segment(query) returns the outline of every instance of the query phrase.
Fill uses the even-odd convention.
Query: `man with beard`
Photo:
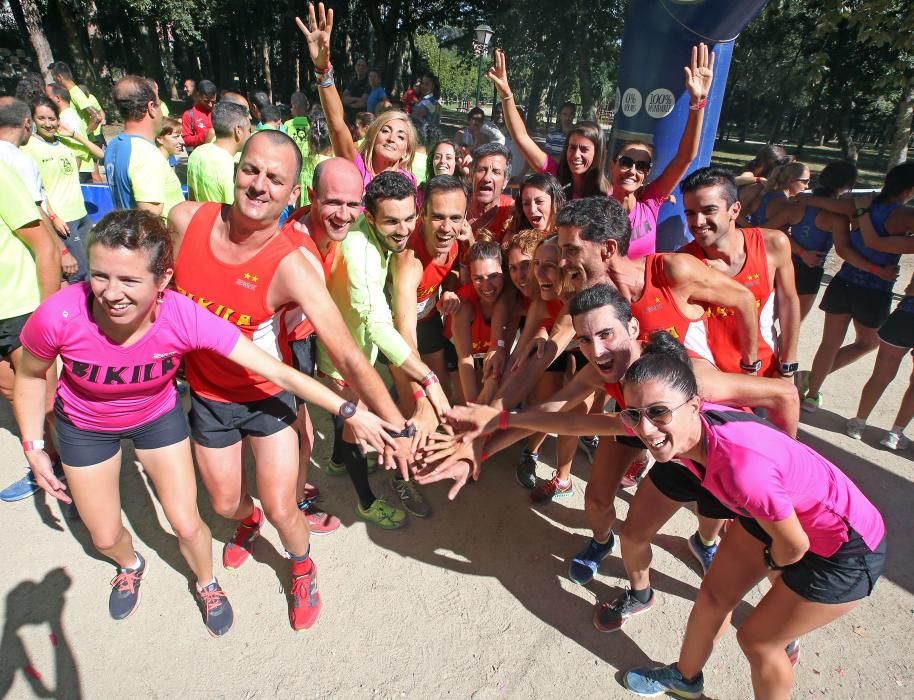
[[[422,360],[418,352],[395,327],[386,288],[394,257],[405,250],[416,225],[416,192],[411,182],[400,173],[385,171],[371,181],[365,191],[365,212],[343,241],[330,274],[329,289],[352,337],[372,364],[376,360],[379,351],[411,380],[420,384],[439,418],[449,407],[447,398],[436,374]],[[406,513],[389,505],[374,494],[369,483],[366,456],[356,445],[345,424],[338,455],[356,490],[358,501],[356,512],[359,517],[384,529],[397,529],[405,525]],[[327,353],[322,341],[318,348],[318,369],[333,380],[336,390],[345,398],[355,398],[351,389],[338,370],[338,360]],[[406,431],[413,437],[415,427]],[[409,476],[403,471],[404,481]]]
[[[388,395],[384,384],[356,348],[319,275],[293,239],[279,231],[278,220],[283,209],[298,198],[301,155],[295,143],[280,131],[258,132],[247,141],[236,176],[234,204],[188,202],[174,208],[169,219],[179,237],[174,280],[179,291],[240,328],[263,349],[278,357],[285,338],[276,332],[280,310],[290,305],[299,306],[313,323],[327,353],[366,403],[394,426],[406,424]],[[190,421],[197,463],[217,514],[241,522],[223,553],[224,566],[237,569],[248,560],[265,516],[274,525],[291,558],[290,621],[295,630],[310,628],[317,620],[321,606],[314,565],[310,558],[308,522],[297,506],[295,491],[299,468],[295,402],[291,396],[266,380],[208,352],[194,354],[186,359],[186,377],[192,391]],[[242,464],[242,438],[248,437],[256,462],[257,490],[264,510],[255,505],[246,486]],[[343,419],[353,416],[357,407],[349,402],[340,410]],[[407,446],[402,440],[398,457],[404,470]]]

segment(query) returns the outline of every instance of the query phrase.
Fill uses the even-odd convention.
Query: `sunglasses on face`
[[[796,178],[795,181],[803,183],[804,185],[808,185],[810,181],[810,178]]]
[[[633,166],[638,171],[645,174],[650,171],[652,165],[652,161],[637,160],[637,161],[627,156],[618,156],[616,159],[617,164],[624,169],[632,169]]]
[[[671,422],[674,411],[690,402],[691,398],[677,406],[673,407],[662,405],[653,405],[643,408],[626,408],[620,412],[621,419],[626,426],[633,429],[641,423],[642,417],[646,417],[649,422],[656,426],[663,426],[667,425]]]

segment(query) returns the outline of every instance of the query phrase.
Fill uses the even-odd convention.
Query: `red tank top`
[[[763,376],[777,376],[778,368],[775,361],[774,310],[774,288],[769,274],[765,236],[760,228],[741,229],[744,237],[746,258],[743,267],[733,278],[751,291],[755,297],[759,319],[758,358],[763,362],[759,374]],[[739,373],[742,353],[739,345],[738,322],[734,308],[715,305],[707,309],[707,324],[709,344],[712,349],[715,363],[722,371]],[[705,261],[709,258],[697,243],[693,241],[681,250]]]
[[[713,361],[713,357],[708,344],[705,316],[693,320],[686,317],[679,307],[664,271],[664,259],[667,253],[651,254],[645,257],[645,273],[644,288],[640,298],[631,303],[631,310],[634,317],[638,319],[640,326],[639,340],[647,341],[652,332],[666,330],[689,350],[691,354]]]
[[[501,193],[498,206],[474,219],[470,220],[471,228],[475,234],[479,229],[486,229],[491,233],[497,242],[501,243],[513,224],[514,200],[507,195]]]
[[[458,255],[459,244],[456,240],[451,244],[446,260],[443,264],[434,263],[434,257],[428,251],[422,233],[422,222],[420,218],[417,224],[410,246],[423,266],[423,273],[417,289],[417,319],[421,321],[429,318],[435,309],[441,284],[451,271]]]
[[[557,298],[550,301],[545,302],[549,316],[543,321],[543,327],[550,333],[557,319],[564,309],[565,303],[562,299]]]
[[[491,345],[491,317],[487,320],[484,315],[478,295],[472,284],[467,284],[460,287],[456,292],[462,303],[470,304],[474,311],[474,315],[471,327],[472,357],[484,357]],[[445,321],[445,333],[447,337],[453,338],[450,314]]]
[[[603,383],[603,389],[605,393],[616,401],[617,406],[620,410],[627,408],[624,400],[622,387],[620,382],[616,382],[611,384],[607,383]]]
[[[308,251],[322,266],[325,283],[329,281],[330,272],[334,263],[339,242],[331,241],[325,258],[311,236],[295,228],[293,220],[289,219],[283,227],[281,233],[289,237],[293,244]],[[287,330],[287,340],[291,342],[307,339],[316,332],[312,322],[305,315],[300,307],[284,310],[284,318],[283,325]],[[310,210],[307,206],[296,211],[306,214]]]
[[[197,210],[185,233],[175,265],[175,283],[178,291],[218,316],[238,326],[243,334],[273,357],[282,359],[281,349],[280,314],[268,306],[267,295],[276,270],[281,261],[297,248],[289,238],[279,232],[248,261],[235,265],[221,261],[212,253],[211,238],[215,223],[221,212],[221,203],[206,203]],[[205,398],[223,402],[250,402],[276,395],[282,390],[267,380],[210,351],[197,351],[186,356],[186,377],[193,391]]]

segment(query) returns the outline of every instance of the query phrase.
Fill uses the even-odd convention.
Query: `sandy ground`
[[[694,516],[682,509],[655,540],[653,583],[660,596],[653,611],[630,622],[621,633],[602,635],[590,624],[594,603],[614,595],[626,582],[619,556],[607,558],[595,582],[584,588],[566,579],[568,561],[586,542],[582,489],[591,469],[580,453],[576,457],[574,498],[535,508],[513,478],[514,451],[486,466],[482,481],[465,489],[456,502],[447,503],[443,485],[425,491],[436,509],[433,517],[392,533],[371,528],[354,517],[354,495],[346,479],[329,477],[324,470],[329,454],[328,421],[320,417],[312,480],[323,489],[323,506],[343,519],[342,529],[312,542],[325,609],[316,628],[303,634],[289,628],[284,592],[288,571],[275,530],[267,526],[252,560],[240,571],[223,571],[218,557],[233,525],[213,514],[201,486],[199,500],[202,513],[214,532],[218,576],[236,608],[236,626],[224,640],[207,635],[188,587],[189,572],[130,447],[124,450],[122,490],[126,523],[151,566],[140,608],[127,622],[112,622],[105,608],[113,566],[95,554],[84,526],[64,519],[58,506],[43,497],[0,506],[5,519],[0,574],[3,632],[0,654],[0,694],[12,697],[119,697],[258,698],[543,697],[557,693],[574,697],[631,697],[620,685],[620,672],[638,664],[674,661],[700,577],[685,540],[694,529]],[[877,444],[892,420],[910,369],[906,365],[877,408],[861,443],[844,436],[843,426],[873,365],[874,354],[828,379],[824,409],[804,420],[801,437],[845,469],[885,514],[891,539],[888,569],[874,595],[841,621],[804,638],[794,697],[914,697],[914,559],[906,534],[912,523],[914,452],[894,454]],[[708,698],[750,698],[749,670],[731,632],[724,637],[705,671]],[[24,464],[8,405],[0,403],[0,484],[19,478]],[[808,368],[821,331],[822,315],[817,309],[804,326],[800,366]],[[764,592],[764,583],[737,612],[737,623]],[[394,498],[383,473],[372,477],[378,491]],[[633,494],[620,492],[617,503],[623,519]],[[552,471],[544,464],[538,474],[547,478]]]

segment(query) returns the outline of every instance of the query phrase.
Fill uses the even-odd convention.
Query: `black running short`
[[[316,366],[316,336],[313,334],[304,339],[296,340],[289,343],[292,357],[292,367],[298,371],[311,377],[315,376]]]
[[[847,541],[832,555],[826,558],[808,551],[799,561],[786,567],[782,573],[783,582],[795,593],[805,599],[813,602],[829,604],[842,604],[862,599],[870,595],[878,579],[884,571],[887,546],[885,536],[873,552],[869,549],[858,532],[849,527]],[[750,534],[767,545],[771,543],[771,538],[755,520],[740,515],[739,522]]]
[[[914,313],[896,308],[881,327],[878,332],[879,338],[884,342],[890,345],[901,348],[914,348]]]
[[[889,316],[892,299],[892,290],[882,290],[869,288],[835,277],[829,284],[818,307],[826,313],[841,315],[850,315],[854,321],[865,327],[875,329],[880,327]]]
[[[161,416],[145,424],[132,429],[113,432],[102,432],[82,429],[74,425],[66,415],[61,401],[55,400],[55,421],[57,432],[57,443],[61,461],[69,467],[87,467],[99,464],[116,455],[120,449],[120,440],[132,440],[135,449],[148,450],[164,447],[181,442],[188,437],[187,423],[181,401],[177,400],[174,408]]]
[[[417,336],[417,347],[420,355],[429,355],[440,351],[446,349],[448,341],[444,333],[444,327],[441,315],[437,311],[433,311],[430,316],[426,319],[419,321],[416,328]]]
[[[701,485],[699,478],[683,465],[675,462],[658,462],[648,471],[648,476],[653,484],[663,495],[672,500],[679,503],[695,502],[699,515],[715,519],[731,519],[737,516]]]
[[[809,267],[798,256],[792,256],[792,260],[795,274],[795,282],[798,295],[814,295],[818,293],[824,273],[824,266],[820,265],[819,266]]]
[[[237,443],[245,436],[262,437],[269,436],[295,424],[297,415],[297,408],[295,395],[284,391],[274,396],[257,401],[240,403],[226,403],[203,398],[192,391],[190,417],[191,434],[195,442],[205,447],[216,448],[228,447]]]
[[[20,336],[22,330],[31,313],[11,318],[0,320],[0,360],[6,359],[16,350],[21,347]]]

